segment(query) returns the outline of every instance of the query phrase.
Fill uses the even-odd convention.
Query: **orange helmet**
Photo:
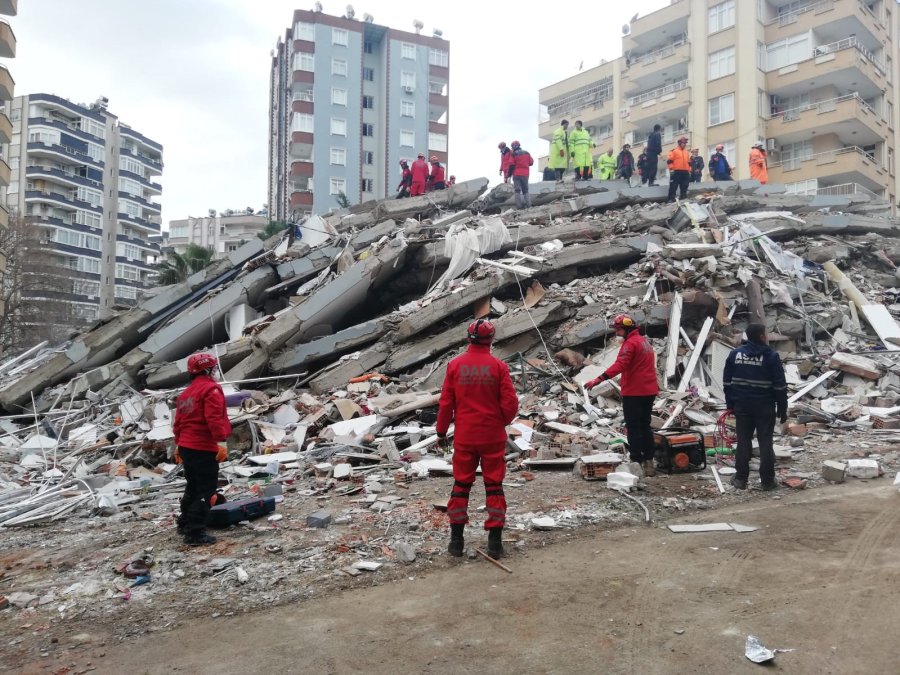
[[[495,328],[492,322],[487,319],[481,318],[471,323],[467,331],[467,336],[470,343],[477,344],[490,344],[494,338],[495,332]]]
[[[218,365],[218,361],[216,357],[208,353],[201,353],[192,355],[188,358],[187,365],[188,373],[192,375],[199,374],[203,372],[214,368]]]

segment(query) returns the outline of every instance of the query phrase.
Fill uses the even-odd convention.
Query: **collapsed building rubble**
[[[665,187],[627,188],[597,181],[535,184],[532,209],[511,211],[512,188],[478,179],[421,197],[368,203],[324,217],[311,216],[283,238],[249,244],[179,285],[165,287],[135,308],[59,346],[39,345],[0,367],[0,527],[5,537],[26,548],[45,532],[83,522],[132,529],[133,537],[103,536],[104,545],[149,572],[161,593],[185,583],[186,555],[161,536],[171,531],[183,480],[172,456],[172,401],[187,380],[186,358],[202,348],[218,355],[234,430],[221,474],[228,499],[264,494],[281,502],[276,515],[242,526],[236,536],[263,556],[243,562],[226,541],[192,578],[260,588],[259,603],[272,601],[266,582],[299,569],[314,575],[330,569],[348,578],[441,553],[450,462],[437,450],[433,421],[446,363],[465,348],[465,328],[473,316],[491,316],[497,330],[494,353],[508,362],[520,396],[519,417],[508,431],[509,536],[521,547],[533,536],[588,524],[656,519],[668,512],[733,497],[720,479],[730,469],[721,377],[725,358],[751,320],[762,321],[786,364],[792,416],[777,445],[779,476],[788,487],[877,475],[900,464],[890,445],[900,441],[900,328],[898,223],[887,206],[864,197],[806,197],[751,181],[691,185],[689,201],[667,206]],[[615,386],[602,386],[588,396],[582,387],[616,358],[610,318],[627,311],[642,325],[656,351],[661,385],[653,426],[696,432],[711,469],[647,481],[626,459],[620,398]],[[72,610],[89,597],[119,598],[133,591],[108,580],[124,574],[90,556],[57,579],[0,587],[20,607],[40,607],[60,600]],[[554,500],[536,491],[541,484],[553,487]],[[614,488],[598,503],[599,484]]]

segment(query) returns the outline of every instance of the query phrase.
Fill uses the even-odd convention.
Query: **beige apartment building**
[[[0,64],[0,144],[9,143],[12,135],[12,123],[10,119],[8,107],[9,103],[14,97],[14,81],[6,65]],[[6,157],[0,157],[0,227],[5,228],[9,225],[9,215],[4,196],[11,177],[11,170]],[[4,19],[0,19],[0,58],[15,59],[17,43],[15,35],[9,23]],[[0,0],[0,15],[17,16],[18,0]],[[7,252],[0,250],[0,278],[6,270],[7,258]],[[0,315],[4,314],[6,310],[4,301],[0,300]]]
[[[900,112],[897,44],[899,7],[894,0],[672,0],[668,5],[623,27],[622,56],[540,90],[540,101],[549,118],[540,124],[540,137],[549,140],[562,119],[581,119],[596,143],[596,155],[629,142],[636,157],[654,124],[662,125],[664,156],[682,134],[707,160],[717,143],[723,144],[736,178],[749,178],[748,156],[753,143],[762,142],[768,148],[769,182],[786,184],[789,192],[809,194],[872,193],[897,205],[898,181],[895,164]]]

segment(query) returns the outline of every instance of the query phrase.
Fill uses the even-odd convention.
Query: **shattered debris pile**
[[[731,434],[721,384],[723,361],[749,322],[764,322],[787,367],[792,416],[777,444],[779,478],[789,487],[875,476],[899,464],[891,445],[900,441],[899,225],[886,206],[862,197],[805,197],[756,183],[692,184],[690,201],[665,206],[666,187],[619,188],[612,182],[534,184],[532,209],[511,211],[512,189],[479,179],[421,197],[373,202],[324,217],[311,216],[282,239],[250,242],[225,259],[60,346],[40,345],[0,365],[0,473],[0,529],[17,554],[3,560],[13,570],[40,548],[52,571],[42,575],[30,567],[0,581],[7,602],[18,607],[56,607],[60,618],[93,611],[91,601],[166,594],[170,608],[162,616],[179,615],[177,592],[222,581],[213,603],[229,606],[229,588],[253,588],[244,608],[311,595],[316,585],[418,561],[435,562],[443,549],[451,463],[436,446],[433,422],[446,363],[465,348],[465,328],[473,317],[490,316],[496,325],[495,355],[507,361],[520,395],[519,416],[508,431],[509,536],[518,548],[581,525],[644,521],[737,498],[720,478],[730,471]],[[226,498],[273,497],[277,513],[236,527],[199,558],[188,556],[173,533],[183,483],[172,447],[172,401],[187,382],[186,358],[202,348],[219,356],[233,430],[220,474]],[[625,311],[639,320],[656,351],[661,389],[653,425],[695,433],[710,467],[648,480],[628,461],[619,389],[607,382],[588,395],[582,384],[602,373],[616,356],[610,318]],[[298,573],[306,576],[287,590],[281,581]]]

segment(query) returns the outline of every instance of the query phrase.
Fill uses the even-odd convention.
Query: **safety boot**
[[[217,538],[203,531],[185,535],[184,540],[185,544],[193,547],[213,544],[217,542]]]
[[[654,460],[650,459],[651,460],[644,460],[642,466],[645,477],[655,477],[656,473]]]
[[[504,551],[502,543],[502,535],[503,527],[488,530],[488,556],[496,560],[500,558],[504,555]]]
[[[464,550],[464,532],[465,524],[451,524],[451,535],[448,547],[448,552],[455,557],[462,557]]]

